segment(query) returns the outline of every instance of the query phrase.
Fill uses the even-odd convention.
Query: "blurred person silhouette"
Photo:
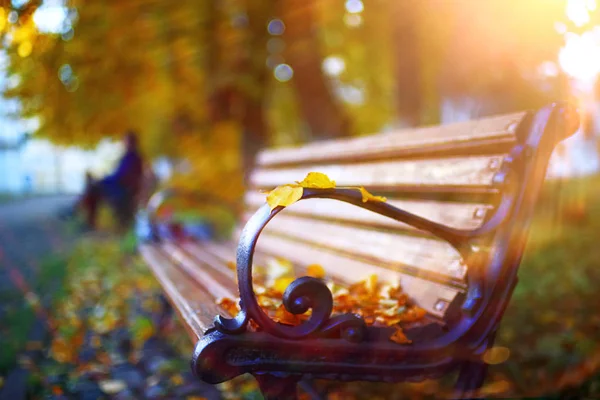
[[[137,208],[144,175],[143,160],[139,150],[137,135],[131,131],[126,134],[124,141],[126,150],[113,173],[95,182],[91,174],[86,173],[86,186],[79,205],[84,211],[87,224],[93,229],[96,225],[98,205],[103,201],[109,204],[113,210],[118,221],[120,228],[128,228],[132,223]]]

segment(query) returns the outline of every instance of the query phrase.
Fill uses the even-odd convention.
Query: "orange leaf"
[[[323,267],[321,265],[317,264],[312,264],[308,266],[307,265],[307,270],[306,272],[307,276],[323,279],[325,276],[325,271]]]
[[[299,322],[298,317],[295,315],[286,310],[284,306],[280,305],[277,309],[275,315],[275,321],[278,322],[289,325],[297,325]]]
[[[405,335],[401,327],[395,326],[396,331],[390,336],[390,340],[391,340],[396,343],[402,344],[406,344],[411,343],[411,339],[410,341]]]

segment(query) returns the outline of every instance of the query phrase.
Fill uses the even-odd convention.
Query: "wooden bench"
[[[534,112],[523,112],[455,124],[309,144],[301,147],[266,150],[259,154],[245,199],[245,210],[233,242],[198,242],[182,239],[163,239],[152,234],[140,246],[140,252],[156,275],[196,345],[191,366],[200,379],[210,383],[220,383],[246,372],[255,375],[267,399],[295,398],[296,384],[301,377],[354,381],[414,381],[436,377],[458,368],[457,396],[467,396],[482,385],[486,373],[482,355],[490,346],[517,280],[517,271],[527,238],[528,226],[553,148],[561,140],[574,133],[579,123],[576,111],[567,105],[554,104]],[[312,308],[311,318],[295,328],[272,321],[258,306],[252,283],[252,260],[263,262],[269,256],[284,257],[294,263],[299,277],[310,263],[321,263],[329,277],[344,286],[374,274],[393,285],[399,283],[412,300],[428,312],[425,320],[405,327],[405,334],[413,343],[400,345],[389,340],[391,327],[367,326],[361,318],[352,314],[331,316],[332,295],[320,278],[300,277],[287,288],[283,301],[290,312],[298,314]],[[302,180],[309,171],[324,172],[340,186],[362,186],[389,199],[385,202],[363,202],[359,191],[351,189],[304,189],[301,202],[271,211],[261,190]],[[235,318],[217,305],[216,298],[241,298],[241,310]],[[237,252],[237,273],[229,267]]]

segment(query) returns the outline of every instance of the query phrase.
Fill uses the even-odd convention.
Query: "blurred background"
[[[599,236],[600,221],[600,0],[0,0],[0,399],[19,399],[15,393],[28,393],[30,398],[102,398],[132,389],[133,398],[167,398],[187,384],[198,398],[215,398],[213,388],[202,387],[189,373],[190,344],[179,326],[162,338],[152,316],[161,306],[161,292],[146,266],[134,257],[135,243],[130,236],[88,236],[54,218],[84,190],[86,171],[99,178],[111,172],[124,151],[121,139],[131,130],[137,132],[144,159],[163,186],[208,191],[225,204],[241,202],[245,178],[259,149],[346,137],[377,134],[416,126],[448,123],[543,106],[554,101],[571,101],[580,108],[582,124],[577,134],[558,146],[553,156],[516,289],[497,337],[497,344],[509,350],[506,361],[492,369],[484,394],[521,396],[557,393],[555,398],[600,398]],[[402,385],[345,386],[338,398],[438,397],[442,391],[436,382]],[[140,357],[156,337],[179,351],[156,355],[165,371],[149,373],[148,358]],[[252,380],[220,386],[222,398],[260,398]]]
[[[411,1],[312,0],[294,1],[260,0],[189,1],[167,2],[155,1],[3,0],[0,4],[0,85],[3,95],[0,105],[0,194],[80,192],[85,170],[101,175],[113,164],[119,151],[114,141],[131,128],[139,133],[145,155],[151,159],[159,178],[183,180],[192,176],[195,183],[235,198],[241,193],[243,171],[259,148],[347,136],[368,135],[409,126],[446,123],[540,106],[554,100],[576,101],[584,115],[581,132],[558,149],[550,172],[551,176],[576,176],[598,171],[598,75],[600,71],[600,14],[595,0],[433,0]]]

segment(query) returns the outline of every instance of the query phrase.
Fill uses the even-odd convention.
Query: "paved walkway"
[[[59,210],[75,201],[73,196],[49,196],[14,201],[0,205],[0,293],[4,293],[19,289],[17,280],[22,279],[26,284],[31,284],[39,271],[41,259],[52,253],[65,251],[67,247],[66,239],[63,234],[63,223],[57,217]],[[7,376],[5,384],[0,390],[0,400],[9,399],[19,400],[25,398],[26,381],[28,372],[22,368],[16,368]],[[45,324],[38,320],[32,328],[32,335],[43,337]],[[0,304],[0,317],[2,314],[2,304]],[[36,336],[29,340],[38,340]]]
[[[73,196],[49,196],[47,197],[31,198],[20,201],[17,200],[0,206],[0,266],[16,269],[23,275],[26,280],[30,280],[35,274],[41,258],[53,252],[64,250],[65,238],[60,235],[63,223],[56,217],[59,210],[75,201]],[[0,291],[9,290],[13,284],[8,277],[8,268],[0,268]]]

